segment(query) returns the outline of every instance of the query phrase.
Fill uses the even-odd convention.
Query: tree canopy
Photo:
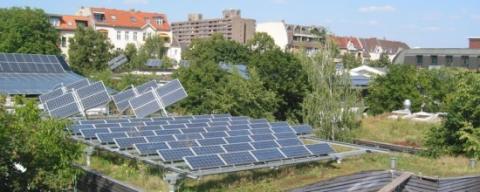
[[[83,74],[87,74],[96,71],[101,71],[106,69],[108,61],[112,58],[111,50],[113,47],[106,36],[106,35],[100,32],[96,31],[92,28],[80,27],[76,29],[74,37],[69,39],[69,44],[68,59],[70,64],[74,70],[79,72]]]
[[[59,36],[57,31],[49,22],[48,16],[40,9],[20,8],[12,7],[14,8],[0,8],[0,52],[15,53],[25,53],[48,54],[60,55],[60,50],[57,44],[59,40]]]

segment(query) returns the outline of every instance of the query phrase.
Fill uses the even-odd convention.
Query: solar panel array
[[[124,64],[127,62],[128,62],[128,58],[123,54],[120,55],[114,58],[108,62],[108,66],[109,66],[111,70],[115,69]]]
[[[0,53],[0,72],[17,73],[64,73],[65,71],[61,61],[57,56],[53,55],[26,54],[12,53]]]
[[[292,159],[325,156],[335,151],[326,143],[305,145],[297,136],[312,133],[312,128],[307,125],[298,125],[292,126],[285,122],[269,122],[264,119],[253,119],[246,117],[233,117],[227,114],[213,114],[211,115],[200,115],[188,116],[133,119],[85,120],[80,120],[69,128],[73,135],[91,142],[99,143],[116,151],[121,150],[136,155],[147,156],[168,163],[184,162],[192,170],[200,170],[235,166],[263,164],[268,162]]]
[[[160,67],[162,64],[162,60],[158,59],[148,59],[146,63],[145,64],[146,66],[153,67]]]

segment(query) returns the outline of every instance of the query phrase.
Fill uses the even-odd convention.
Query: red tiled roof
[[[59,26],[57,26],[58,29],[63,30],[75,30],[77,27],[77,22],[75,21],[82,21],[87,22],[87,26],[88,24],[88,17],[82,16],[64,15],[60,17],[60,22]]]
[[[333,36],[333,38],[337,44],[340,49],[347,49],[348,45],[348,44],[350,41],[353,45],[355,49],[359,50],[363,49],[363,47],[361,43],[358,38],[354,37],[347,37]]]
[[[97,25],[105,25],[115,27],[139,28],[141,28],[148,24],[152,26],[157,30],[168,31],[170,27],[165,14],[148,12],[134,11],[135,10],[130,11],[102,8],[91,8],[92,14],[99,13],[103,13],[105,16],[105,22],[99,23],[97,21]],[[157,24],[155,19],[159,17],[163,19],[163,24]],[[113,20],[112,16],[115,18]]]

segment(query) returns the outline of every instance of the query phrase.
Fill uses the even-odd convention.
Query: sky
[[[282,20],[290,24],[317,25],[326,27],[332,33],[343,36],[375,37],[406,42],[411,47],[436,48],[463,48],[468,47],[468,37],[480,37],[480,0],[404,0],[400,1],[372,0],[355,1],[339,0],[330,1],[318,0],[177,0],[67,0],[60,1],[56,0],[0,0],[0,7],[25,6],[44,9],[46,13],[65,14],[74,14],[81,6],[90,7],[101,7],[121,9],[134,9],[138,10],[165,13],[171,22],[186,20],[188,13],[202,13],[204,18],[220,18],[224,9],[240,9],[242,17],[256,19],[257,23]]]

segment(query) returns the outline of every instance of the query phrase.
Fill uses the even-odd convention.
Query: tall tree
[[[304,55],[301,57],[308,73],[308,80],[312,87],[312,91],[307,94],[303,103],[303,117],[305,122],[311,125],[315,128],[315,133],[319,136],[333,140],[341,140],[349,138],[351,129],[355,128],[357,124],[356,108],[357,95],[356,91],[352,89],[351,80],[348,73],[338,73],[336,69],[336,64],[334,61],[336,49],[331,45],[334,43],[328,40],[324,48],[320,49],[318,53],[312,57]]]
[[[71,166],[72,161],[79,158],[81,151],[80,145],[73,142],[69,139],[69,133],[64,131],[68,122],[51,119],[42,120],[40,116],[40,112],[36,107],[36,103],[31,100],[25,102],[25,106],[16,108],[15,114],[8,113],[0,106],[0,191],[60,191],[70,188],[77,170]]]
[[[58,32],[49,22],[47,15],[41,9],[19,8],[14,7],[12,8],[0,8],[0,52],[17,53],[53,54],[57,55],[60,54],[60,50],[57,45],[59,38]]]
[[[373,61],[370,63],[369,64],[370,66],[377,67],[387,67],[391,65],[392,63],[389,58],[388,56],[389,55],[385,53],[381,53],[379,60]]]
[[[355,68],[363,64],[360,58],[356,58],[358,57],[354,54],[352,53],[345,53],[342,57],[343,66],[344,68],[349,69]]]
[[[70,44],[68,53],[69,57],[69,61],[73,69],[83,74],[87,74],[94,71],[101,71],[107,68],[107,62],[111,59],[112,55],[111,50],[113,47],[106,36],[103,33],[96,31],[92,28],[79,27],[75,32],[74,37],[69,39]]]
[[[234,63],[232,64],[246,63],[248,59],[249,52],[247,48],[237,42],[225,39],[222,34],[217,33],[208,38],[195,39],[190,46],[190,48],[183,53],[183,58],[192,62],[204,62],[211,61],[216,63],[223,62]]]
[[[252,39],[249,40],[246,45],[251,51],[258,52],[263,52],[275,49],[275,48],[279,48],[275,45],[273,38],[266,33],[262,32],[259,32],[255,34]]]

